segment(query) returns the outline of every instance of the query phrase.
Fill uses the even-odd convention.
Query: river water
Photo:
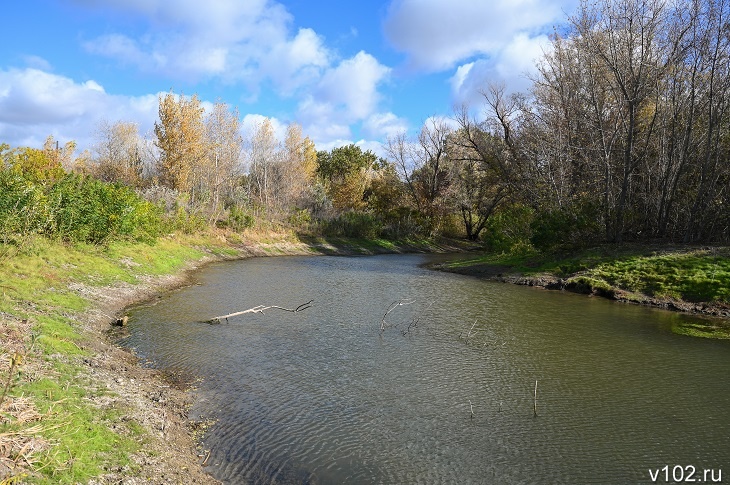
[[[294,257],[260,258],[210,265],[194,275],[197,283],[130,311],[130,334],[121,342],[153,365],[198,378],[191,419],[212,422],[203,439],[210,473],[226,483],[425,483],[651,483],[652,474],[661,469],[658,484],[667,477],[705,479],[730,477],[730,342],[675,335],[671,326],[693,317],[572,294],[517,286],[428,270],[420,266],[436,257],[423,255],[389,255],[368,257]],[[261,305],[297,306],[311,299],[312,307],[297,314],[276,310],[238,316],[219,326],[200,322],[209,318]],[[387,314],[383,331],[383,315],[396,300],[404,303]]]

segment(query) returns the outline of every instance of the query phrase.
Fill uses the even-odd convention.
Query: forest
[[[730,239],[730,11],[728,0],[608,0],[583,3],[553,35],[526,92],[513,92],[508,85],[488,84],[480,90],[481,106],[457,106],[450,117],[428,118],[414,138],[404,134],[386,140],[379,155],[353,144],[319,152],[297,123],[288,125],[284,141],[277,140],[271,120],[263,119],[252,133],[243,136],[238,110],[220,102],[206,110],[199,98],[170,92],[159,98],[159,116],[152,133],[140,134],[136,124],[124,121],[106,122],[96,127],[94,148],[78,155],[73,141],[61,146],[50,136],[43,148],[0,146],[0,242],[18,244],[35,234],[99,244],[118,238],[152,241],[161,234],[177,231],[193,232],[213,227],[229,230],[284,228],[298,233],[366,238],[401,238],[415,235],[459,237],[481,242],[494,251],[508,252],[636,241],[726,244]]]

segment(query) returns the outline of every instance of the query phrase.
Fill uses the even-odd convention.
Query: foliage
[[[586,198],[570,205],[536,213],[530,225],[531,234],[530,241],[533,246],[543,250],[561,247],[567,248],[584,246],[594,241],[600,232],[600,217],[598,207],[591,200]]]
[[[326,236],[374,239],[379,237],[383,228],[380,220],[372,214],[363,212],[351,211],[343,214],[335,218],[328,220],[322,222],[322,232]]]
[[[33,148],[25,147],[10,150],[7,144],[0,146],[0,156],[2,160],[2,166],[0,166],[3,170],[8,170],[14,174],[35,183],[51,183],[60,178],[65,174],[64,170],[59,160],[49,157],[48,151]]]
[[[95,244],[101,244],[113,239],[124,238],[151,242],[160,232],[160,215],[155,205],[143,200],[128,187],[118,183],[108,184],[87,176],[69,174],[52,186],[48,194],[48,202],[51,214],[51,219],[48,234],[72,242],[83,242]]]
[[[21,161],[0,172],[0,235],[3,241],[19,243],[22,239],[34,234],[43,234],[71,242],[80,242],[97,244],[108,243],[111,239],[122,238],[151,242],[160,233],[160,212],[155,206],[143,200],[129,188],[120,184],[109,184],[87,176],[72,174],[58,175],[56,166],[44,161],[42,154],[34,153],[35,158],[20,158]],[[20,153],[31,153],[21,149]]]
[[[170,188],[183,192],[191,191],[194,187],[196,174],[205,173],[204,163],[206,159],[205,128],[203,120],[203,109],[197,96],[190,97],[178,96],[171,92],[159,99],[159,122],[155,122],[156,145],[160,151],[160,158],[158,164],[158,170],[161,184]]]
[[[229,209],[228,222],[228,226],[235,231],[241,231],[247,228],[253,227],[255,223],[254,217],[246,211],[244,207],[237,205],[232,205]]]
[[[364,207],[363,197],[370,181],[370,172],[377,167],[378,157],[370,150],[363,152],[359,146],[350,143],[350,145],[334,148],[329,152],[323,151],[317,152],[317,174],[324,183],[334,208],[338,210],[356,210]]]
[[[488,220],[482,237],[482,240],[491,251],[498,253],[509,253],[517,250],[522,251],[524,247],[531,246],[530,239],[532,235],[532,230],[531,226],[535,220],[534,210],[524,205],[516,204],[511,206],[507,206],[495,212]]]

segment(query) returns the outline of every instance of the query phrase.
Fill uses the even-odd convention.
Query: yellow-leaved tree
[[[159,99],[159,121],[155,122],[154,131],[156,136],[155,145],[160,151],[157,167],[160,184],[190,196],[191,203],[197,203],[205,187],[203,181],[207,176],[209,164],[206,142],[206,130],[203,117],[204,110],[197,96],[187,97],[170,92]]]

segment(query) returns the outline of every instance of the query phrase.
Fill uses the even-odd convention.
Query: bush
[[[42,186],[24,178],[19,175],[6,170],[0,172],[0,236],[5,243],[14,242],[17,237],[25,236],[42,231],[49,219],[47,199]]]
[[[51,219],[46,231],[50,235],[72,242],[83,242],[95,244],[102,244],[112,239],[121,238],[150,242],[161,233],[160,210],[155,206],[143,200],[129,187],[117,183],[109,184],[89,177],[73,174],[69,174],[50,187],[48,197]]]
[[[536,248],[544,250],[561,247],[566,248],[581,247],[593,241],[596,235],[600,233],[600,217],[598,207],[594,203],[584,200],[576,200],[572,205],[550,210],[536,214],[531,225],[532,234],[530,241]]]
[[[241,231],[247,228],[253,227],[255,223],[255,218],[239,205],[232,205],[229,209],[228,222],[227,226],[236,231]]]
[[[322,231],[325,236],[332,236],[371,239],[376,239],[380,236],[382,229],[382,224],[378,218],[371,214],[367,213],[351,211],[343,214],[335,218],[323,222]]]
[[[529,207],[522,205],[513,205],[502,209],[492,215],[488,220],[482,235],[482,240],[490,250],[499,253],[511,253],[522,254],[530,251],[532,246],[530,240],[532,234],[531,225],[535,212]]]

